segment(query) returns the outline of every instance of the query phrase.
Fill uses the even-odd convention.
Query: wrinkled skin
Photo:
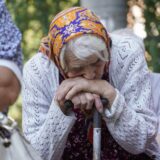
[[[103,74],[106,62],[103,61],[99,59],[94,55],[88,57],[87,61],[81,60],[76,58],[75,56],[71,55],[72,56],[68,56],[67,62],[68,66],[68,72],[66,73],[69,78],[63,81],[58,88],[56,94],[55,99],[58,101],[61,108],[64,113],[64,107],[63,109],[64,101],[68,99],[72,100],[73,104],[74,104],[74,108],[79,108],[84,112],[88,112],[86,111],[92,110],[94,102],[97,109],[101,114],[103,111],[103,106],[100,99],[100,96],[109,100],[110,106],[111,106],[116,96],[116,92],[114,88],[107,81],[103,80],[101,80],[101,78]]]

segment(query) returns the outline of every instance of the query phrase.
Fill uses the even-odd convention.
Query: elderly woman
[[[150,77],[144,55],[144,49],[141,41],[132,35],[127,35],[109,34],[96,16],[88,9],[79,7],[75,7],[64,11],[58,14],[52,21],[50,25],[50,29],[47,37],[43,39],[38,53],[28,61],[24,68],[23,106],[23,127],[24,135],[37,151],[40,153],[44,160],[58,160],[62,159],[71,160],[92,160],[92,121],[86,126],[86,115],[91,114],[93,109],[93,104],[103,117],[102,128],[101,160],[121,159],[120,160],[142,159],[160,158],[159,149],[155,140],[157,128],[157,122],[156,117],[150,109],[152,104]],[[64,102],[69,99],[73,102],[74,108],[70,111],[66,110],[64,106]],[[101,97],[107,98],[109,102],[109,106],[102,106]]]

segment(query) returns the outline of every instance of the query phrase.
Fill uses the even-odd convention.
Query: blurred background
[[[160,0],[6,0],[7,6],[15,22],[19,28],[23,35],[22,42],[22,46],[24,57],[24,63],[35,54],[38,50],[41,38],[47,35],[49,24],[53,17],[59,12],[64,9],[74,6],[83,6],[89,8],[95,12],[100,18],[102,22],[106,27],[109,32],[111,32],[117,29],[123,28],[127,27],[133,29],[134,33],[143,39],[145,44],[146,50],[146,57],[150,70],[156,72],[160,72]],[[21,126],[21,94],[16,103],[9,109],[9,114],[18,121],[20,128]]]

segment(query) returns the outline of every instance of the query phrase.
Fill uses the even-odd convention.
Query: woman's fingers
[[[71,100],[74,105],[75,110],[76,109],[80,108],[81,104],[81,101],[79,95],[75,96],[71,99]]]
[[[89,85],[88,80],[87,80],[83,78],[79,77],[80,78],[68,79],[63,81],[58,88],[56,92],[56,94],[55,98],[59,101],[63,99],[70,99],[75,95],[83,91],[87,91],[89,87]]]
[[[72,97],[76,94],[80,92],[88,92],[93,94],[97,94],[103,96],[104,90],[104,88],[106,88],[108,84],[105,82],[104,84],[104,80],[88,80],[81,78],[80,79],[75,82],[77,83],[74,83],[74,84],[67,93],[65,97],[66,99],[70,99]]]
[[[82,110],[82,113],[83,111],[86,115],[90,114],[93,109],[93,107],[95,106],[97,110],[101,113],[103,112],[103,105],[101,101],[100,96],[95,94],[83,92],[81,93],[80,93],[75,96],[71,99],[74,105],[74,108],[78,108]],[[92,105],[94,104],[94,106]]]
[[[103,80],[89,80],[80,77],[69,79],[63,81],[61,85],[58,87],[56,95],[57,100],[66,99],[73,99],[71,98],[79,93],[83,92],[87,92],[100,95],[106,98],[109,98],[105,95],[107,95],[113,90],[113,86],[112,88],[111,85]],[[107,94],[106,92],[107,90]]]
[[[91,110],[93,107],[94,102],[94,98],[93,94],[89,93],[86,93],[86,97],[87,101],[86,110]]]
[[[102,102],[100,98],[101,97],[95,94],[93,94],[95,99],[95,106],[98,111],[98,112],[103,113],[103,106]]]
[[[75,96],[73,96],[72,100],[71,98],[72,102],[76,108],[79,108],[83,110],[91,110],[93,107],[94,100],[94,96],[90,93],[89,93],[84,92],[80,93]]]
[[[103,81],[97,80],[87,80],[83,78],[79,77],[77,78],[75,78],[64,80],[58,88],[56,93],[55,98],[61,105],[61,107],[64,102],[64,101],[69,99],[72,100],[73,104],[74,104],[74,108],[79,108],[84,111],[88,111],[92,110],[94,102],[95,104],[95,106],[100,113],[104,112],[103,111],[103,106],[99,95],[101,95],[103,91],[102,87]]]
[[[73,88],[73,83],[70,79],[70,81],[68,80],[64,80],[60,85],[57,90],[56,93],[55,97],[56,99],[56,100],[60,101],[64,99],[65,99],[65,97],[69,90],[71,90],[72,86]]]
[[[86,93],[82,92],[84,93],[80,93],[75,96],[73,96],[73,98],[71,100],[74,105],[75,110],[76,109],[80,108],[79,109],[87,115],[91,115],[90,114],[93,110],[93,103],[94,105],[98,111],[98,112],[103,113],[103,105],[101,101],[100,96],[95,94],[90,93]],[[61,101],[58,101],[60,106],[63,112],[64,100],[59,100]]]
[[[65,97],[65,99],[70,99],[75,95],[80,92],[82,92],[86,91],[86,90],[85,86],[81,85],[76,85],[72,87],[68,92]]]

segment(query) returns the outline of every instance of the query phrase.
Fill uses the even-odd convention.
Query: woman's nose
[[[84,72],[83,77],[89,80],[95,79],[96,77],[96,73],[94,67],[87,67]]]

